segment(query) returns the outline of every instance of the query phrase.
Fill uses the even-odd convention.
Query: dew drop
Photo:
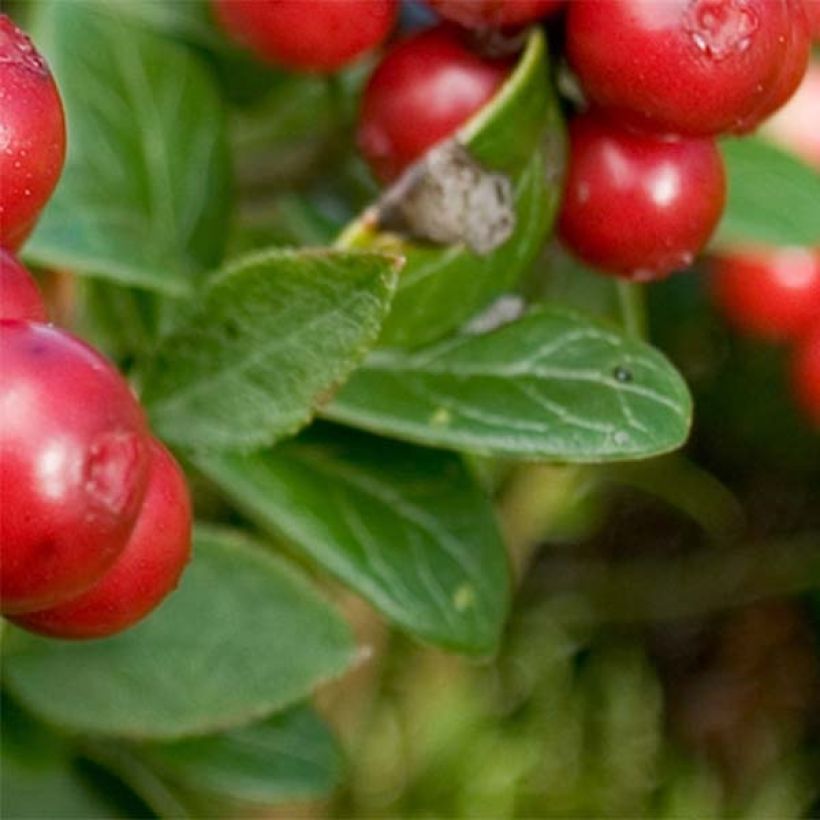
[[[626,446],[630,442],[630,438],[629,434],[623,431],[617,431],[614,435],[613,439],[616,445],[621,447]]]
[[[634,377],[632,371],[626,367],[620,365],[613,368],[613,376],[615,380],[621,383],[628,383],[632,382]]]

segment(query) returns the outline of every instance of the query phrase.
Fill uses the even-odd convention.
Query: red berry
[[[116,560],[130,534],[144,495],[148,463],[147,432],[144,415],[125,381],[109,363],[89,347],[67,333],[45,325],[18,321],[1,321],[0,330],[0,584],[3,613],[18,613],[49,607],[73,597],[93,585]]]
[[[820,84],[820,61],[814,61],[810,66],[797,92],[785,107],[764,125],[762,134],[800,157],[808,163],[820,169]]]
[[[784,101],[795,88],[808,58],[808,26],[803,5],[797,0],[584,0],[570,3],[567,25],[568,57],[591,101],[615,114],[622,122],[667,132],[703,136],[734,130],[747,130]]]
[[[564,0],[427,0],[428,4],[446,19],[472,29],[513,27],[526,25],[548,15],[563,5]]]
[[[9,252],[4,249],[0,248],[0,320],[11,319],[39,322],[47,321],[45,306],[37,284],[31,275],[21,263]]]
[[[80,639],[107,637],[130,627],[154,610],[176,587],[190,555],[191,529],[191,507],[184,475],[171,454],[154,439],[150,444],[151,462],[144,501],[130,538],[113,567],[90,589],[78,597],[54,608],[12,617],[15,623],[29,630],[54,637]]]
[[[804,411],[808,420],[820,430],[820,325],[817,325],[810,334],[806,336],[794,352],[792,367],[792,383],[795,397],[799,405]]]
[[[226,31],[237,41],[251,50],[259,59],[299,71],[333,72],[351,62],[383,41],[391,31],[397,12],[397,0],[312,0],[308,3],[303,0],[213,0],[216,17]]]
[[[713,281],[714,297],[724,316],[736,327],[749,335],[773,341],[794,339],[804,333],[820,321],[820,250],[793,248],[752,249],[721,258],[716,262]]]
[[[820,40],[820,0],[806,0],[806,6],[812,37],[816,40]]]
[[[570,162],[559,227],[562,239],[577,255],[589,263],[611,273],[641,281],[656,279],[688,266],[707,242],[720,218],[725,202],[725,176],[721,156],[713,140],[696,138],[666,138],[634,132],[615,126],[593,114],[576,118],[570,125]]]
[[[358,133],[359,148],[381,181],[391,181],[436,143],[450,136],[493,97],[508,76],[510,65],[508,61],[487,60],[468,50],[454,29],[442,26],[427,30],[410,37],[393,48],[373,73],[363,96]]]
[[[17,28],[7,16],[0,14],[0,180],[0,244],[13,250],[19,247],[33,228],[39,214],[57,184],[65,158],[65,123],[59,94],[48,67],[25,34]]]

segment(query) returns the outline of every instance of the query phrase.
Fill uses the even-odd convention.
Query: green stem
[[[644,286],[632,282],[620,281],[616,284],[623,324],[628,335],[640,339],[645,339],[648,335]]]

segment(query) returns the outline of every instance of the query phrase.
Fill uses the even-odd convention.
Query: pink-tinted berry
[[[112,566],[128,540],[145,492],[148,463],[147,432],[144,415],[125,381],[104,358],[70,334],[43,324],[5,320],[0,323],[0,569],[0,598],[3,614],[31,611],[56,605],[88,589]]]
[[[713,140],[697,138],[662,138],[621,128],[594,114],[577,117],[570,125],[570,161],[559,226],[560,235],[565,244],[582,259],[606,272],[640,281],[649,281],[687,267],[706,244],[718,222],[725,203],[725,176],[721,157]]]
[[[469,50],[454,27],[440,26],[414,35],[395,46],[385,57],[372,75],[363,96],[358,131],[358,146],[381,181],[391,181],[436,143],[450,136],[494,96],[509,74],[509,61],[486,59]]]
[[[57,184],[65,158],[65,126],[62,105],[54,80],[46,64],[24,33],[6,15],[0,15],[0,181],[0,245],[15,251],[32,230],[41,211]]]
[[[0,248],[0,320],[8,320],[12,319],[39,322],[47,321],[45,306],[38,287],[34,279],[28,271],[12,254],[4,249]]]
[[[96,584],[80,596],[53,608],[13,617],[14,622],[29,630],[50,636],[71,639],[84,639],[106,637],[117,633],[137,623],[153,611],[176,586],[190,556],[191,532],[191,507],[184,475],[171,454],[154,439],[149,445],[151,460],[145,497],[135,525],[126,545],[116,562]]]
[[[391,32],[397,13],[397,0],[270,0],[213,0],[216,17],[225,30],[239,43],[248,48],[261,60],[299,71],[333,72],[353,61],[382,42]]]
[[[784,108],[766,123],[761,131],[762,135],[795,154],[820,171],[820,93],[820,61],[813,61],[797,92]]]

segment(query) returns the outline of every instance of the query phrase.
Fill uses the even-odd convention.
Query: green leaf
[[[495,648],[507,612],[510,581],[505,551],[489,504],[456,456],[344,431],[320,428],[301,439],[278,446],[275,450],[244,455],[229,454],[199,458],[197,463],[239,506],[266,528],[289,539],[296,548],[364,596],[401,627],[429,641],[468,652],[489,652]]]
[[[2,730],[0,737],[0,816],[9,820],[28,818],[92,820],[90,818],[111,818],[123,816],[116,806],[99,791],[79,767],[70,747],[62,739],[48,731],[17,707],[4,695],[2,699]]]
[[[305,707],[298,707],[258,723],[222,734],[161,744],[157,743],[145,744],[138,749],[138,754],[171,783],[194,792],[214,795],[245,803],[268,804],[326,796],[339,781],[341,766],[341,756],[335,740],[327,727],[313,711]]]
[[[820,243],[820,173],[793,156],[757,138],[723,140],[722,151],[727,167],[729,182],[729,197],[724,217],[715,241],[717,245],[757,244],[813,246]]]
[[[626,337],[603,324],[560,308],[543,308],[487,334],[457,336],[420,351],[376,350],[324,412],[330,419],[427,445],[499,456],[579,462],[595,462],[648,457],[677,448],[686,441],[691,419],[691,400],[682,378],[663,356],[647,344]]]
[[[4,662],[5,681],[17,698],[43,719],[73,731],[144,738],[172,738],[218,731],[259,719],[305,698],[318,684],[341,673],[351,661],[354,649],[348,628],[299,575],[266,552],[229,533],[207,530],[197,533],[194,558],[178,589],[156,613],[134,628],[110,639],[78,643],[39,638],[14,629],[9,635]]]
[[[27,258],[41,265],[67,268],[76,272],[175,295],[190,293],[196,274],[219,263],[226,241],[229,204],[229,162],[224,111],[211,77],[193,54],[134,22],[113,3],[51,0],[37,9],[34,37],[48,57],[62,93],[67,114],[69,154],[61,182],[25,252]]]
[[[554,92],[550,84],[546,46],[541,31],[534,31],[514,73],[493,101],[466,124],[457,136],[473,157],[487,169],[508,174],[513,184],[517,226],[509,240],[487,255],[477,255],[462,245],[443,247],[410,240],[377,229],[370,210],[345,230],[338,243],[343,247],[380,248],[404,255],[407,260],[393,307],[382,334],[384,345],[415,346],[436,339],[457,327],[496,296],[514,286],[523,273],[532,265],[551,227],[560,194],[563,159],[563,133]]]
[[[163,341],[146,374],[143,397],[159,435],[175,444],[196,448],[245,448],[265,445],[293,433],[309,421],[319,403],[345,378],[376,338],[394,290],[399,263],[396,259],[378,254],[325,251],[273,251],[247,257],[232,265],[212,282],[191,314]]]

